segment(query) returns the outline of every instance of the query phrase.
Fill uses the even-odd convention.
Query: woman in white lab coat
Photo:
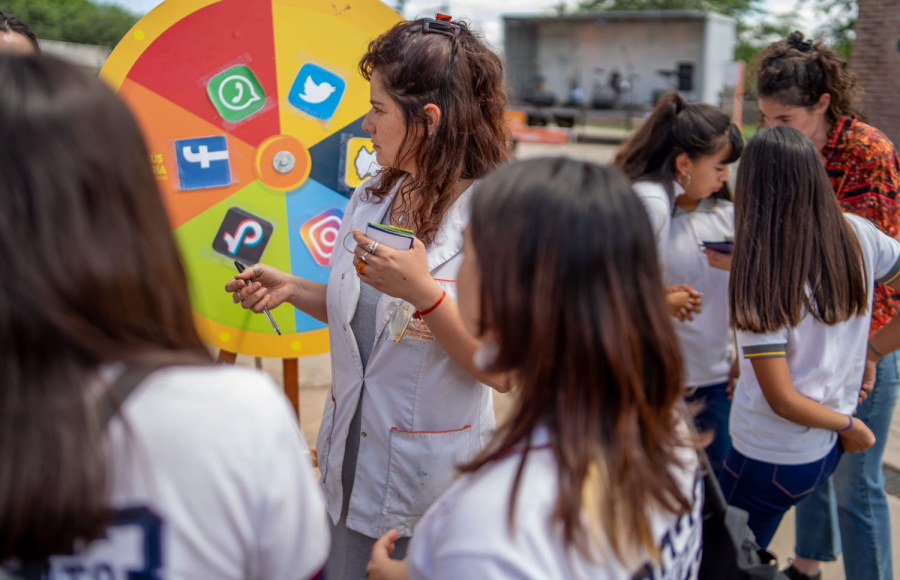
[[[286,302],[329,324],[333,379],[316,446],[333,537],[327,576],[333,579],[363,579],[373,540],[394,527],[406,538],[432,502],[450,486],[457,465],[475,457],[495,427],[490,385],[504,390],[505,383],[476,369],[472,360],[481,343],[464,329],[456,305],[456,275],[462,259],[463,231],[469,219],[469,201],[474,182],[509,158],[501,60],[460,22],[424,19],[400,23],[372,42],[359,67],[370,84],[372,106],[362,125],[371,134],[381,171],[358,187],[349,202],[338,237],[352,253],[336,248],[331,258],[331,274],[327,284],[312,283],[262,264],[249,268],[225,286],[235,301],[258,313]],[[363,233],[370,222],[410,229],[417,235],[412,249],[401,251],[367,238]],[[396,556],[402,557],[406,543],[400,540]]]
[[[515,375],[520,404],[482,454],[462,469],[466,472],[421,520],[404,563],[388,559],[397,532],[388,533],[374,546],[370,580],[504,580],[581,579],[630,580],[650,579],[696,580],[700,561],[702,484],[683,406],[683,371],[678,342],[665,304],[662,279],[649,220],[625,176],[615,170],[565,158],[519,161],[488,175],[475,193],[459,278],[461,311],[469,329],[497,345],[485,368]]]

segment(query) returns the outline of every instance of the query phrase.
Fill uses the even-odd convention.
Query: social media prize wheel
[[[151,161],[188,274],[195,321],[203,339],[218,348],[246,355],[291,358],[322,353],[329,349],[327,327],[286,303],[270,312],[283,333],[278,337],[267,319],[233,304],[223,285],[236,273],[235,260],[250,265],[261,262],[314,281],[327,282],[330,253],[342,250],[337,234],[351,191],[378,168],[372,144],[360,124],[369,107],[369,84],[357,73],[357,65],[369,42],[401,19],[399,15],[378,0],[355,0],[351,3],[317,0],[167,0],[137,23],[110,56],[101,74],[123,97],[139,121],[148,144]]]

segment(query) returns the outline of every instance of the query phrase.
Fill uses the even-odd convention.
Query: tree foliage
[[[40,39],[56,40],[113,47],[138,20],[138,16],[131,13],[118,6],[96,4],[88,0],[1,0],[0,7],[3,11],[29,24]]]
[[[845,57],[849,58],[855,35],[854,29],[858,11],[858,2],[854,0],[804,0],[805,4],[814,8],[818,14],[827,18],[827,23],[823,30],[818,31],[820,36],[833,48]]]

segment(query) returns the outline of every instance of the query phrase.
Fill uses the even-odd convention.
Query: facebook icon
[[[232,184],[230,169],[229,154],[225,136],[215,136],[201,138],[176,140],[175,145],[180,189],[185,190],[220,187]]]

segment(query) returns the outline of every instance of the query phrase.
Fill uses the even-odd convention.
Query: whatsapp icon
[[[265,106],[266,96],[261,85],[251,69],[244,65],[236,65],[212,77],[207,86],[207,92],[214,106],[223,120],[230,122],[236,122],[241,121],[261,110]]]

